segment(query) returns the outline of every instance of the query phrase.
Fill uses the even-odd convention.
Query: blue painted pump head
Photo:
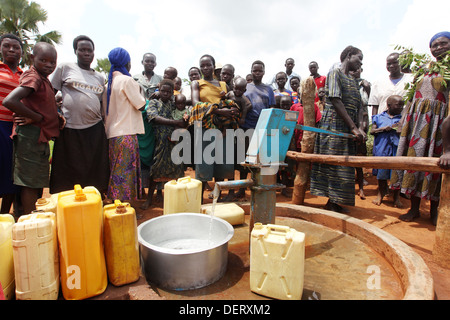
[[[276,166],[283,164],[296,126],[299,113],[296,111],[291,111],[273,108],[262,110],[255,129],[253,133],[247,153],[246,163],[257,166]]]

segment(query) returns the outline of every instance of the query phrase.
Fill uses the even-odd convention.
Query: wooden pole
[[[287,157],[300,162],[313,162],[333,165],[355,167],[361,167],[381,169],[404,170],[409,170],[439,173],[446,173],[450,174],[450,169],[443,169],[438,166],[439,158],[435,157],[399,157],[401,156],[387,157],[359,156],[319,155],[321,154],[306,154],[293,151],[287,151]]]
[[[314,102],[316,94],[316,85],[313,77],[308,77],[303,84],[302,82],[301,98],[304,116],[304,125],[313,127],[316,125],[315,120],[315,113]],[[293,195],[292,200],[294,204],[303,204],[310,177],[310,163],[304,162],[299,162],[297,166],[297,173],[294,182]],[[314,150],[314,145],[316,134],[310,131],[303,131],[303,135],[301,143],[301,149],[303,153],[313,154]]]
[[[441,266],[445,268],[450,269],[450,174],[443,174],[440,201],[438,211],[438,219],[435,234],[435,242],[433,250],[433,258],[436,263]]]
[[[433,257],[436,263],[441,266],[445,268],[450,269],[450,174],[443,174],[442,179],[440,198],[439,206],[438,211],[438,217],[435,234],[435,242],[433,250]],[[449,139],[449,138],[444,135],[444,139]],[[444,143],[445,146],[445,140]]]

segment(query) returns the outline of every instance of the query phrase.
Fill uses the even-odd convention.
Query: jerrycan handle
[[[87,199],[86,195],[84,193],[82,187],[81,189],[81,185],[78,184],[74,186],[75,196],[75,201],[86,201]]]
[[[267,224],[267,226],[270,230],[271,233],[287,234],[291,229],[290,227],[286,226],[282,226],[270,224]]]
[[[190,176],[186,176],[188,177],[179,178],[177,182],[180,183],[187,183],[191,182],[191,178]]]

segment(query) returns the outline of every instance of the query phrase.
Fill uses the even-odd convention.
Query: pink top
[[[106,133],[108,139],[120,136],[139,134],[145,134],[143,119],[140,109],[145,106],[146,102],[145,98],[141,93],[139,84],[134,79],[119,72],[113,72],[113,78],[108,115],[107,114],[105,123]],[[103,99],[103,104],[106,108],[106,91],[105,89]]]

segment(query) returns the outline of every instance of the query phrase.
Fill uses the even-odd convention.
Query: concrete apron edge
[[[354,237],[369,246],[388,261],[397,273],[400,279],[403,288],[404,294],[403,300],[433,300],[435,296],[432,273],[420,255],[402,241],[383,230],[359,219],[346,215],[322,209],[283,203],[277,203],[277,216],[284,217],[298,218],[330,228],[344,233]],[[250,203],[238,203],[248,215]]]

